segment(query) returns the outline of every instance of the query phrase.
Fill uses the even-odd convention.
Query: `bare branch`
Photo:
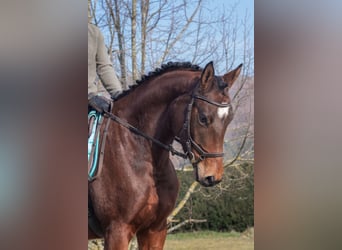
[[[182,36],[184,33],[186,31],[193,20],[195,16],[199,10],[201,5],[202,0],[199,0],[197,5],[195,9],[191,15],[190,18],[188,18],[186,23],[176,37],[169,43],[167,43],[167,46],[166,46],[163,54],[159,60],[158,59],[158,64],[160,64],[164,61],[166,57],[170,52],[171,48],[175,45],[177,41],[179,41]]]
[[[186,194],[183,198],[179,203],[176,208],[175,208],[167,219],[168,223],[173,220],[173,219],[179,212],[184,206],[189,199],[191,195],[195,190],[198,185],[198,181],[197,183],[196,181],[192,183],[188,190]]]
[[[167,230],[167,233],[171,233],[172,232],[189,223],[203,223],[208,221],[205,219],[200,220],[196,219],[187,219],[180,223],[175,226],[172,227]]]

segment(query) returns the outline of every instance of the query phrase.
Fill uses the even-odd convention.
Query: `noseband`
[[[186,148],[186,153],[185,153],[188,157],[193,165],[195,166],[200,162],[207,158],[214,158],[223,157],[224,153],[223,152],[219,153],[215,152],[216,153],[210,153],[203,149],[199,144],[195,142],[191,135],[191,118],[193,106],[195,99],[207,102],[209,104],[219,107],[228,107],[231,105],[229,104],[222,104],[208,99],[204,96],[193,93],[191,96],[191,100],[187,108],[187,113],[184,125],[183,126],[183,130],[187,130],[187,138],[185,142]],[[192,152],[192,147],[198,154],[200,156],[196,159],[195,155]],[[182,140],[178,139],[177,140],[181,142],[181,141]]]

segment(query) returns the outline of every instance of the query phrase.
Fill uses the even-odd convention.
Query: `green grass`
[[[227,233],[221,233],[209,231],[204,231],[188,233],[181,233],[171,234],[167,235],[167,237],[165,245],[164,250],[254,250],[254,230],[255,229],[251,228],[242,233],[233,232]],[[88,250],[96,250],[103,249],[102,247],[98,247],[91,242],[88,245]]]
[[[236,232],[224,233],[202,231],[200,232],[171,234],[167,236],[166,242],[164,250],[250,250],[254,249],[254,239],[252,235],[247,234],[243,233],[241,234]]]

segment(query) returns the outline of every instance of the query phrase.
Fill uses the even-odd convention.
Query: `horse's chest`
[[[159,198],[155,189],[153,189],[148,192],[146,199],[143,202],[143,204],[137,213],[136,222],[139,224],[147,225],[152,223],[156,218],[156,215],[158,210],[159,202]]]

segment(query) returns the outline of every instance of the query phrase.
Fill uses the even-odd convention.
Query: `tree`
[[[244,63],[244,76],[253,74],[253,62],[252,43],[249,39],[249,34],[253,27],[247,14],[243,19],[237,17],[235,11],[237,5],[213,9],[211,0],[179,0],[171,1],[161,0],[157,1],[143,0],[91,0],[91,9],[94,14],[94,21],[102,30],[105,35],[114,63],[122,81],[126,87],[131,84],[147,70],[151,71],[167,61],[190,61],[196,64],[202,65],[212,60],[217,64],[218,73],[223,73],[230,70],[239,63]]]

